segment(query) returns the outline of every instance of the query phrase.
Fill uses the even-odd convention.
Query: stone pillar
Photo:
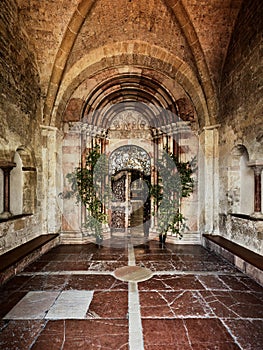
[[[43,217],[43,231],[49,233],[57,233],[61,228],[63,205],[62,199],[60,198],[59,194],[63,192],[63,184],[62,161],[62,132],[55,127],[46,126],[42,126],[42,139],[43,149],[42,147],[43,171],[42,175],[43,183],[43,187],[46,193],[42,203],[43,207],[42,211]]]
[[[0,217],[1,219],[11,217],[12,215],[12,213],[10,211],[10,173],[12,169],[16,166],[16,164],[11,162],[9,163],[9,162],[4,164],[0,164],[0,168],[2,169],[4,177],[3,186],[3,211],[0,215]]]
[[[200,144],[199,167],[199,217],[199,227],[201,231],[211,234],[219,234],[219,160],[218,137],[218,129],[220,125],[212,125],[214,126],[204,127],[200,137]]]
[[[157,185],[158,181],[158,164],[159,150],[158,148],[159,138],[157,129],[154,129],[153,132],[153,163],[151,175],[151,181],[153,185]],[[152,219],[151,228],[152,230],[156,230],[157,224],[157,216],[153,214]],[[151,203],[151,214],[153,211],[156,215],[157,211],[157,207],[152,198]]]
[[[263,162],[257,161],[252,161],[248,163],[248,166],[252,167],[254,172],[254,212],[253,214],[257,216],[262,214],[261,194],[261,174],[263,167]]]

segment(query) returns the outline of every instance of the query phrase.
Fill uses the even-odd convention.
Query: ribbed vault
[[[45,123],[51,125],[57,124],[52,115],[56,112],[56,108],[54,109],[60,102],[59,97],[61,86],[66,75],[66,65],[71,53],[71,51],[85,20],[88,16],[96,1],[82,0],[79,4],[77,9],[73,15],[60,46],[54,63],[44,108],[44,113]],[[199,88],[201,91],[203,102],[207,106],[202,110],[207,110],[208,117],[203,120],[202,125],[208,125],[214,122],[214,119],[217,113],[217,97],[209,73],[204,55],[194,28],[181,1],[164,1],[166,5],[172,12],[179,24],[183,34],[191,49],[191,54],[194,58],[195,66],[190,69],[195,74],[195,78],[199,83]],[[185,74],[185,68],[188,70],[186,62],[184,62],[180,70],[183,75]],[[146,52],[141,50],[140,54],[144,54]],[[202,118],[206,111],[202,113]],[[108,55],[104,52],[105,57]],[[186,81],[181,83],[187,83],[187,78]],[[200,95],[200,91],[196,93]]]

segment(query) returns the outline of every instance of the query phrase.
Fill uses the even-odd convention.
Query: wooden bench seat
[[[250,250],[219,235],[215,235],[203,234],[203,240],[204,245],[207,249],[211,250],[220,255],[235,265],[238,269],[247,274],[261,284],[263,284],[263,256],[260,255]]]
[[[49,249],[58,244],[59,240],[59,234],[45,234],[47,235],[42,235],[31,240],[5,253],[0,256],[0,284],[2,284],[8,279],[19,272],[23,269],[30,263],[35,260]]]

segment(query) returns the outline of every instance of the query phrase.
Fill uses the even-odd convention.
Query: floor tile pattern
[[[168,350],[176,349],[185,350],[213,349],[226,350],[236,349],[247,350],[263,350],[263,287],[237,270],[232,265],[200,246],[167,244],[166,247],[160,247],[157,241],[151,241],[146,244],[131,246],[109,242],[100,248],[92,243],[84,245],[63,245],[55,247],[1,287],[0,294],[0,350],[67,350],[84,349],[121,350],[125,349]],[[127,282],[116,279],[114,275],[115,270],[126,266],[135,266],[150,269],[153,275],[150,279],[140,282]],[[59,316],[60,310],[51,320],[46,316],[59,297],[64,296],[68,306],[73,300],[73,307],[85,302],[80,308],[82,314],[73,319],[67,314]],[[24,319],[14,319],[12,313],[16,308],[21,307],[21,302],[32,296],[36,297],[37,302],[43,302],[43,312],[39,308],[34,311],[24,305],[20,312]],[[130,335],[141,331],[142,338],[138,348],[135,347],[137,338]],[[55,298],[51,304],[45,304],[46,300],[42,296],[51,296]]]

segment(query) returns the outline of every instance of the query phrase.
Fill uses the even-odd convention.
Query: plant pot
[[[159,236],[159,240],[160,244],[164,245],[166,240],[166,235],[164,235],[160,234]]]
[[[100,247],[102,245],[103,239],[102,237],[96,237],[96,244]]]

